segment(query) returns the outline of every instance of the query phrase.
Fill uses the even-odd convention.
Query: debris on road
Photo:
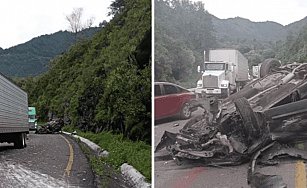
[[[50,121],[47,123],[39,127],[37,131],[35,132],[38,134],[50,134],[59,133],[64,125],[64,123],[63,119],[60,118]]]
[[[248,174],[248,183],[253,187],[286,187],[280,176],[270,175],[266,175],[256,172],[256,167],[257,162],[266,165],[274,165],[278,164],[277,157],[286,155],[297,158],[307,159],[307,152],[293,147],[295,143],[307,140],[307,73],[307,63],[301,64],[289,64],[282,67],[276,67],[276,60],[271,60],[263,62],[261,72],[262,77],[251,82],[246,87],[222,101],[217,110],[208,109],[208,105],[203,105],[204,102],[200,101],[195,105],[204,108],[204,114],[190,119],[177,134],[165,131],[165,132],[156,148],[156,152],[164,148],[166,148],[176,163],[180,165],[184,159],[191,160],[201,160],[207,165],[217,166],[218,165],[237,165],[251,161],[251,163]]]

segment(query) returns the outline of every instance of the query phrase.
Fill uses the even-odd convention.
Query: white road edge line
[[[146,182],[144,176],[132,166],[127,164],[128,163],[125,163],[120,166],[121,172],[128,182],[129,181],[134,187],[139,188],[151,188],[151,184]],[[109,153],[109,152],[101,148],[96,144],[85,138],[76,135],[70,134],[72,133],[62,131],[64,134],[72,136],[75,138],[80,139],[80,141],[84,143],[94,151],[96,151],[99,156],[104,157],[108,157]]]

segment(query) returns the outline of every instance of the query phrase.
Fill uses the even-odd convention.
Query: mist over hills
[[[270,21],[262,22],[253,22],[247,19],[239,17],[224,19],[220,19],[211,14],[212,19],[212,23],[213,23],[217,38],[222,39],[229,39],[234,40],[241,39],[251,40],[266,41],[270,41],[274,42],[280,40],[285,40],[287,36],[291,34],[296,35],[300,32],[307,23],[307,16],[303,19],[290,24],[284,26],[278,23]]]

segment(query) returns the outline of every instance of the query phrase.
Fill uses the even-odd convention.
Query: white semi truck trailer
[[[0,73],[0,143],[6,142],[9,143],[14,143],[14,148],[22,148],[26,147],[26,134],[29,133],[28,116],[28,98],[27,93],[20,88],[3,75]]]
[[[200,93],[205,93],[211,95],[219,95],[223,98],[229,96],[232,92],[240,90],[245,84],[248,80],[248,61],[238,50],[232,49],[218,49],[214,50],[210,50],[208,56],[208,60],[206,60],[206,52],[204,52],[204,56],[205,60],[202,66],[198,66],[198,72],[201,73],[201,78],[198,80],[197,85],[195,92]]]

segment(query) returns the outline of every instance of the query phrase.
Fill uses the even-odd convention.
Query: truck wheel
[[[24,136],[24,147],[26,147],[27,146],[26,142],[27,138],[27,134],[26,133],[22,133],[24,134],[23,138]]]
[[[221,96],[222,98],[226,98],[229,97],[230,93],[230,88],[228,87],[229,88],[224,89],[226,88],[221,89]]]
[[[272,72],[272,69],[276,68],[281,66],[280,62],[277,59],[271,58],[264,60],[261,65],[260,68],[260,78],[264,77],[265,76],[271,72]]]
[[[22,149],[22,148],[26,147],[26,134],[24,133],[17,133],[16,136],[16,138],[14,142],[14,148],[18,149]]]
[[[246,98],[239,98],[234,101],[235,106],[237,110],[241,116],[243,121],[243,125],[246,133],[249,138],[254,137],[258,137],[260,134],[260,129],[258,125],[256,117],[253,110],[252,109]]]
[[[184,103],[183,107],[182,107],[180,115],[181,119],[187,119],[191,117],[191,113],[190,104],[188,103]]]

